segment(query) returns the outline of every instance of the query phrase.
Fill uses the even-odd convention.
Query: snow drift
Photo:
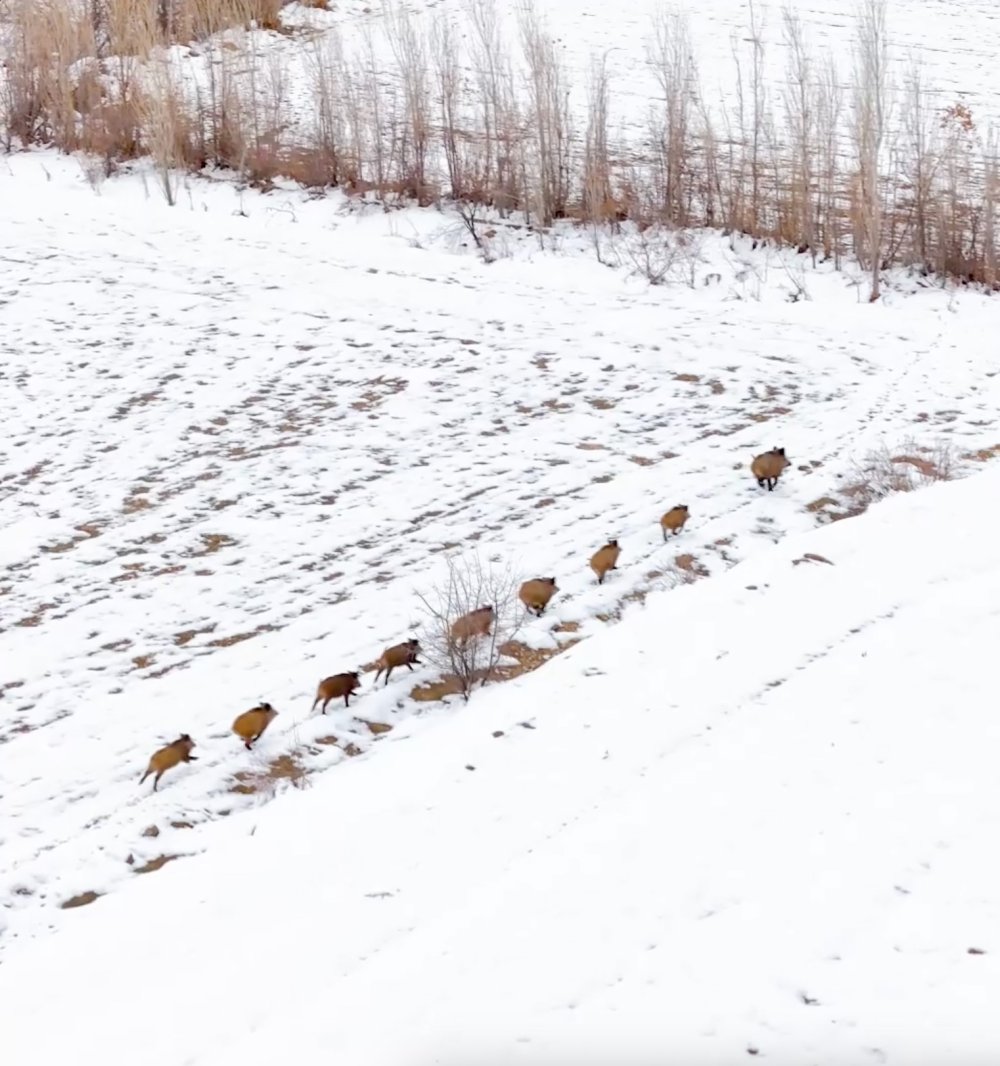
[[[1000,731],[988,668],[1000,640],[1000,546],[994,526],[1000,471],[991,469],[965,480],[890,499],[858,518],[787,539],[711,580],[657,595],[536,673],[479,694],[468,708],[434,718],[261,810],[204,855],[178,862],[78,912],[67,929],[9,952],[0,973],[5,1058],[12,1062],[71,1062],[76,1066],[249,1066],[294,1063],[392,1064],[736,1062],[750,1053],[773,1063],[983,1061],[1000,1053],[994,1007],[1000,994],[996,841],[1000,832],[1000,791],[995,770]]]

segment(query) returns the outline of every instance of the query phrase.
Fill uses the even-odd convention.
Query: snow
[[[388,689],[366,683],[354,709],[309,716],[318,679],[367,662],[422,624],[418,594],[440,583],[448,548],[509,562],[522,577],[556,574],[561,590],[544,619],[527,623],[521,640],[538,649],[600,631],[629,599],[670,587],[683,575],[676,559],[713,575],[788,534],[812,529],[862,456],[874,447],[949,446],[960,457],[995,444],[998,400],[989,298],[905,283],[875,310],[860,302],[851,276],[708,236],[693,263],[695,286],[652,287],[596,263],[584,235],[566,229],[560,253],[539,250],[529,235],[491,267],[454,245],[455,223],[436,212],[385,215],[289,190],[264,197],[192,180],[186,204],[171,208],[148,192],[141,172],[94,195],[73,160],[32,154],[10,157],[0,211],[9,249],[4,262],[4,422],[3,742],[2,950],[77,920],[58,906],[85,892],[109,893],[152,860],[198,852],[228,834],[222,815],[242,816],[288,781],[243,794],[286,756],[305,772],[324,770],[373,745],[372,721],[408,738],[414,719],[458,715],[410,699],[411,683],[434,680],[434,671],[397,671]],[[150,754],[183,731],[195,737],[198,762],[165,776],[155,797],[136,785]],[[234,716],[264,698],[280,712],[255,752],[245,752],[228,730]],[[794,462],[776,493],[761,493],[746,470],[750,456],[780,443]],[[622,542],[620,569],[598,588],[585,560],[610,535]],[[666,508],[684,501],[693,515],[681,537],[664,546],[657,520]],[[812,298],[788,302],[801,285]]]
[[[994,512],[1000,395],[993,298],[896,272],[874,306],[859,273],[720,234],[688,234],[665,286],[651,287],[631,269],[642,250],[633,234],[601,240],[567,223],[542,239],[514,224],[498,225],[488,265],[448,210],[387,210],[282,184],[266,195],[236,188],[227,174],[179,179],[173,208],[142,163],[105,182],[88,161],[31,151],[0,162],[0,1002],[4,1049],[13,1061],[57,1061],[207,1066],[340,1056],[348,1063],[646,1061],[658,1055],[717,1062],[754,1052],[772,1062],[974,1060],[1000,1048],[990,1017],[997,990],[995,720],[983,702],[984,670],[996,645]],[[561,592],[518,636],[535,650],[581,641],[532,674],[478,691],[470,704],[417,701],[410,690],[436,678],[429,666],[362,689],[352,708],[310,713],[316,683],[421,630],[420,594],[439,586],[451,551],[511,565],[519,578],[556,574]],[[933,37],[928,83],[989,110],[978,60],[994,56],[998,22],[987,6],[940,3],[894,7],[895,57]],[[891,498],[853,520],[827,525],[873,451],[947,459],[962,480]],[[639,70],[649,11],[583,4],[565,40],[579,94],[592,51],[615,40],[611,66]],[[714,0],[691,13],[703,74],[729,92],[730,38],[746,12]],[[138,787],[150,754],[183,731],[195,737],[198,761]],[[263,698],[280,712],[253,753],[230,733],[231,720]],[[793,463],[772,494],[749,477],[749,458],[778,444]],[[850,20],[809,9],[811,29],[846,62]],[[616,123],[646,121],[642,74],[615,89]],[[623,548],[619,569],[599,588],[586,560],[611,535]],[[657,520],[678,502],[692,508],[684,533],[664,545]],[[302,54],[296,37],[255,35],[261,57]],[[361,4],[344,3],[333,14],[290,12],[323,25],[367,18]],[[300,112],[308,77],[292,66],[286,103]]]
[[[991,1008],[1000,990],[994,848],[1000,815],[994,768],[1000,723],[984,695],[983,670],[1000,638],[1000,549],[992,529],[1000,472],[992,467],[973,477],[890,498],[856,519],[787,537],[724,573],[657,597],[528,676],[482,691],[463,714],[430,716],[420,727],[257,811],[216,846],[79,911],[65,930],[16,952],[0,972],[6,1047],[13,1060],[125,1063],[221,1065],[329,1058],[350,1062],[575,1062],[732,1061],[754,1048],[767,1062],[988,1061],[1000,1048]],[[928,549],[946,515],[947,544]]]

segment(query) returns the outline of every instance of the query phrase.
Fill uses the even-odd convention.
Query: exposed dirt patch
[[[262,624],[251,631],[234,634],[226,637],[222,637],[214,639],[208,642],[207,647],[229,647],[250,639],[262,633],[275,631],[278,627],[271,624]]]
[[[147,486],[137,486],[130,490],[129,494],[122,503],[122,511],[126,514],[131,514],[153,507],[147,494],[151,492],[151,487]]]
[[[701,577],[705,577],[709,576],[709,571],[692,553],[684,553],[675,557],[674,565],[684,576],[684,580],[689,582]]]
[[[974,461],[986,462],[996,458],[1000,453],[1000,444],[981,449],[975,452],[965,454],[964,458]]]
[[[577,443],[576,448],[580,450],[589,451],[608,450],[606,446],[596,442],[589,442],[586,441]]]
[[[504,657],[514,659],[516,663],[501,663],[492,672],[489,683],[507,681],[533,671],[554,657],[578,643],[581,638],[571,638],[554,647],[541,649],[531,648],[516,640],[507,642],[498,649]],[[461,693],[461,683],[455,675],[446,675],[436,681],[423,683],[412,690],[409,696],[419,702],[433,702]],[[553,632],[575,633],[579,628],[578,623],[567,623],[553,628]],[[474,681],[474,687],[480,686],[485,671],[479,671]]]
[[[211,633],[216,629],[217,623],[212,623],[211,625],[200,628],[185,630],[175,634],[173,638],[174,644],[180,647],[185,646],[198,636]]]
[[[696,374],[688,373],[674,374],[674,380],[677,381],[687,383],[697,383],[701,381],[701,376]]]
[[[279,756],[269,762],[264,769],[249,771],[239,771],[234,775],[238,783],[231,787],[230,792],[247,795],[274,790],[280,782],[288,782],[297,786],[310,772],[291,755],[286,753]]]
[[[118,407],[114,413],[110,417],[110,421],[119,421],[123,419],[133,410],[147,405],[153,402],[159,398],[161,394],[159,390],[155,390],[135,395]]]
[[[835,565],[831,560],[821,555],[811,552],[807,552],[800,558],[792,560],[792,565],[796,566],[806,562],[824,563],[830,565]]]
[[[604,410],[608,410],[614,408],[618,402],[602,397],[587,398],[587,403],[595,409]]]
[[[46,553],[62,553],[72,550],[85,541],[98,537],[102,533],[104,528],[100,523],[88,522],[74,527],[81,535],[74,537],[67,541],[49,546],[44,546],[40,549]]]
[[[88,905],[97,900],[103,894],[92,891],[87,891],[78,895],[74,896],[60,904],[61,909],[71,909]]]
[[[150,860],[141,866],[134,869],[135,874],[143,874],[157,871],[170,862],[181,857],[175,854],[164,854]]]
[[[37,627],[44,619],[46,614],[55,609],[59,605],[49,602],[40,605],[32,614],[25,616],[13,624],[21,627]]]
[[[646,467],[655,465],[661,460],[657,457],[649,457],[637,455],[628,456],[630,462],[640,466]]]
[[[412,689],[409,697],[418,702],[432,702],[442,700],[448,696],[457,694],[461,692],[461,686],[457,678],[451,674],[434,682],[426,682]]]
[[[365,388],[360,397],[351,403],[350,407],[355,410],[367,412],[372,411],[384,404],[389,397],[403,391],[407,386],[407,380],[399,378],[387,378],[380,376],[364,383]],[[341,385],[346,385],[351,383],[337,383]]]
[[[828,511],[829,509],[837,506],[837,501],[833,498],[829,496],[823,496],[806,504],[806,510],[811,513],[818,513]]]
[[[393,726],[389,724],[375,721],[370,721],[358,718],[356,720],[364,724],[373,735],[380,735],[388,732],[392,730]]]
[[[216,553],[225,547],[232,546],[238,542],[227,534],[201,534],[201,547],[197,549],[193,549],[185,554],[189,557],[201,557]]]

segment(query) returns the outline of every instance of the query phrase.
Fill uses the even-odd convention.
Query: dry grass
[[[1000,141],[960,102],[943,101],[914,65],[901,87],[887,81],[885,0],[864,0],[856,14],[854,70],[838,69],[834,55],[815,50],[798,18],[785,11],[781,28],[788,56],[784,91],[770,94],[763,82],[765,34],[753,6],[734,54],[731,106],[703,86],[685,17],[664,7],[651,22],[647,63],[660,87],[645,130],[616,137],[615,87],[605,59],[595,58],[588,81],[586,122],[579,130],[567,104],[571,87],[555,31],[527,3],[517,9],[508,46],[496,0],[471,0],[457,26],[436,15],[416,19],[396,0],[383,7],[385,18],[343,41],[336,31],[299,37],[313,112],[292,123],[290,73],[265,48],[259,32],[214,46],[197,95],[162,46],[204,40],[232,26],[284,34],[280,0],[114,0],[75,4],[52,0],[7,0],[10,45],[0,106],[0,141],[46,144],[90,154],[94,181],[140,154],[152,158],[162,194],[173,203],[179,170],[224,166],[266,189],[281,174],[311,187],[341,186],[352,195],[394,204],[455,199],[472,240],[485,259],[498,255],[497,226],[521,222],[540,233],[561,217],[592,227],[596,255],[631,267],[651,282],[694,283],[699,250],[689,231],[708,225],[795,247],[815,261],[856,253],[870,270],[870,297],[876,299],[886,265],[908,264],[925,276],[997,285],[997,198],[1000,193]],[[158,398],[152,391],[132,398],[118,416]]]
[[[844,486],[838,493],[839,498],[824,496],[810,502],[805,508],[824,522],[841,520],[863,514],[871,504],[898,492],[908,492],[941,481],[948,481],[962,476],[962,462],[980,458],[979,454],[960,458],[949,441],[927,446],[910,438],[897,447],[881,446],[871,450],[862,457],[851,461]],[[982,462],[992,457],[991,449],[984,449]]]
[[[502,656],[516,661],[512,663],[500,662],[490,671],[490,680],[507,681],[534,671],[554,657],[578,643],[580,638],[572,637],[553,647],[541,649],[531,648],[516,640],[505,641],[498,649]],[[449,696],[463,694],[464,687],[459,677],[453,674],[446,674],[441,678],[415,686],[409,696],[419,702],[439,702]],[[555,627],[554,632],[574,633],[579,628],[574,622]],[[481,670],[476,674],[475,681],[482,681],[486,674],[485,670]]]

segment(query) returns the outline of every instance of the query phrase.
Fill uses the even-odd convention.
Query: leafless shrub
[[[818,88],[800,20],[794,11],[786,7],[782,11],[784,39],[788,54],[787,84],[784,107],[791,144],[788,164],[787,191],[784,201],[783,219],[778,231],[787,242],[812,250],[815,259],[814,232],[816,219],[815,195],[817,128],[818,107],[817,102]]]
[[[886,25],[886,0],[859,0],[855,54],[852,135],[857,160],[852,210],[855,226],[854,248],[863,266],[867,264],[871,277],[869,301],[873,302],[879,298],[883,253],[883,195],[880,185],[880,161],[888,131],[889,109],[888,58],[888,41]]]
[[[612,186],[612,166],[610,157],[608,128],[609,114],[609,80],[606,54],[599,59],[593,58],[588,86],[588,122],[585,136],[582,183],[582,217],[593,225],[610,225],[615,232],[626,215],[614,198]]]
[[[313,106],[313,133],[315,150],[325,173],[321,184],[335,186],[345,177],[347,150],[347,125],[344,114],[346,103],[343,81],[344,61],[340,34],[332,30],[324,35],[315,37],[305,53],[306,68],[310,77]]]
[[[569,90],[566,72],[557,52],[555,43],[529,0],[524,0],[519,12],[521,45],[526,66],[534,145],[532,153],[524,162],[534,170],[530,184],[535,191],[536,209],[541,226],[550,226],[553,221],[566,217],[570,193],[570,148],[572,137],[572,126],[569,108]]]
[[[398,176],[410,196],[425,206],[429,188],[427,165],[431,134],[430,70],[429,49],[423,34],[418,30],[405,7],[387,7],[385,23],[389,45],[394,56],[402,85],[404,122],[397,164]]]
[[[651,125],[651,133],[656,152],[656,162],[651,176],[653,185],[662,191],[657,220],[672,225],[684,225],[690,221],[691,211],[693,165],[697,156],[694,140],[694,113],[699,97],[697,74],[687,20],[680,12],[661,9],[655,14],[653,42],[648,46],[648,59],[663,96],[662,113],[654,112]]]
[[[765,53],[763,24],[752,1],[748,5],[748,38],[733,32],[731,46],[736,72],[736,124],[726,112],[727,136],[731,145],[735,146],[730,165],[727,226],[754,234],[765,233],[764,190],[764,159],[769,129],[769,116],[764,71]],[[750,46],[750,60],[746,72],[742,58],[742,45],[745,38]]]
[[[961,463],[953,446],[948,441],[941,441],[929,446],[910,438],[894,448],[884,443],[851,462],[846,478],[847,484],[841,493],[850,501],[851,513],[859,513],[875,502],[897,492],[909,492],[939,481],[952,480],[962,475]]]
[[[176,202],[177,170],[187,162],[186,142],[187,124],[180,88],[171,69],[169,57],[163,56],[146,68],[146,83],[138,108],[138,114],[148,132],[149,146],[160,188],[168,205],[173,206]]]
[[[517,635],[522,619],[516,593],[520,584],[510,567],[483,561],[477,554],[464,557],[452,556],[447,559],[448,572],[445,582],[430,594],[417,593],[427,619],[420,638],[426,660],[455,681],[463,698],[467,702],[476,683],[483,685],[490,679],[502,657],[500,649]],[[457,620],[484,606],[493,606],[494,613],[488,634],[466,638],[452,631]]]

